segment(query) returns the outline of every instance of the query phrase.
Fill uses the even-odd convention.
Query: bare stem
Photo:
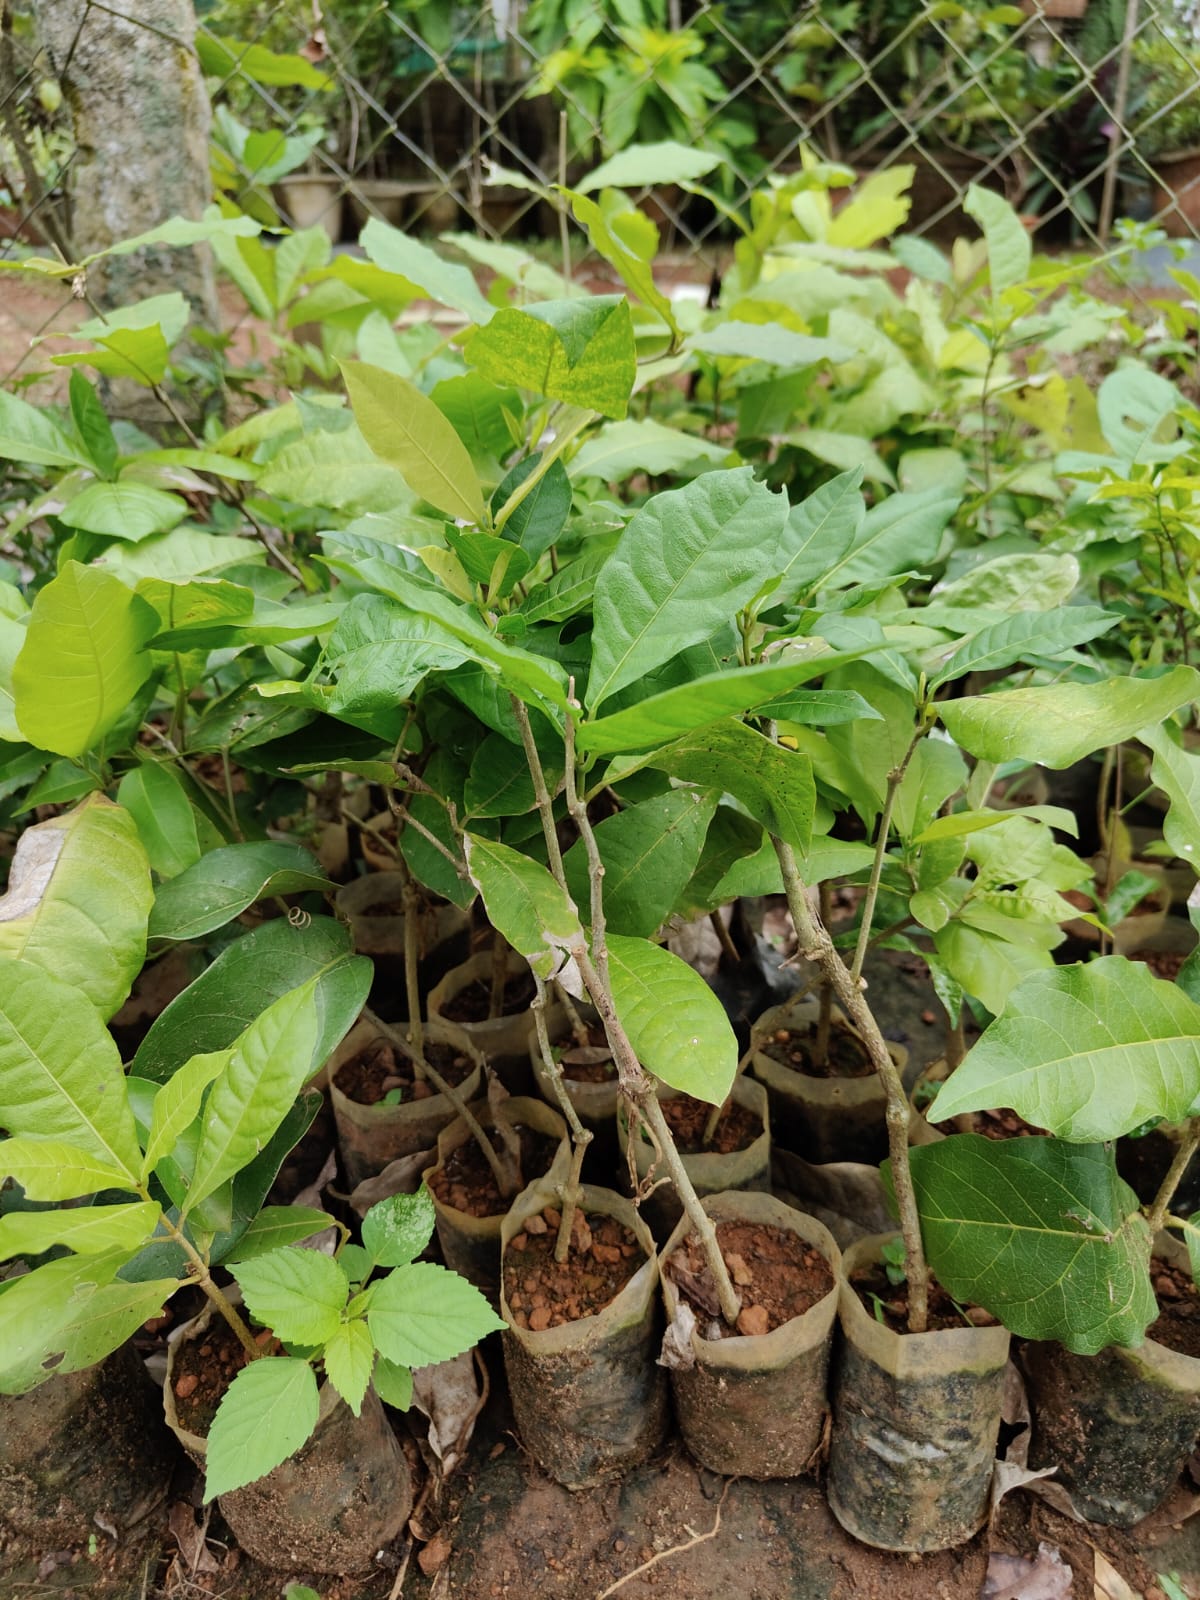
[[[574,1215],[580,1196],[580,1175],[585,1151],[593,1136],[591,1131],[583,1126],[564,1081],[561,1065],[554,1057],[545,1017],[547,991],[544,981],[535,974],[536,996],[532,1006],[538,1043],[544,1069],[571,1132],[573,1145],[572,1165],[567,1181],[561,1190],[562,1219],[555,1248],[555,1258],[561,1265],[568,1255]]]
[[[536,800],[552,873],[559,884],[565,884],[562,857],[553,815],[553,803],[533,733],[527,708],[516,695],[510,696],[513,712],[519,728],[528,766],[533,780]]]
[[[410,874],[405,866],[402,899],[404,910],[404,962],[409,1034],[413,1049],[414,1076],[421,1077],[425,1076],[426,1064],[424,1058],[424,1030],[419,979],[419,951],[418,938],[419,896]],[[397,855],[398,863],[403,859]]]
[[[476,1117],[457,1087],[451,1084],[425,1058],[423,1048],[418,1046],[397,1027],[382,1020],[369,1007],[363,1007],[362,1018],[401,1049],[421,1072],[447,1100],[462,1119],[481,1150],[495,1180],[501,1196],[508,1197],[516,1193],[518,1185],[510,1165],[501,1158]]]
[[[963,1061],[966,1052],[965,1033],[965,1019],[963,1006],[966,1002],[961,1002],[957,1022],[946,1030],[945,1057],[948,1066],[952,1072]]]
[[[909,1109],[902,1079],[859,985],[839,956],[826,929],[812,913],[791,845],[776,837],[772,839],[782,874],[787,901],[803,954],[818,963],[837,1000],[862,1036],[872,1065],[883,1083],[887,1100],[886,1121],[893,1182],[905,1246],[909,1329],[912,1334],[925,1331],[927,1324],[928,1274],[908,1156]]]
[[[741,956],[724,921],[719,908],[709,913],[709,920],[718,940],[723,955],[732,964],[737,965],[741,964]]]
[[[826,980],[820,985],[818,1020],[813,1049],[814,1064],[823,1070],[828,1061],[832,1023],[832,988]],[[832,921],[832,890],[827,880],[821,883],[818,889],[820,916],[823,925],[828,929]]]
[[[1169,1215],[1171,1202],[1188,1166],[1200,1146],[1200,1118],[1195,1118],[1188,1125],[1188,1130],[1161,1184],[1148,1216],[1148,1223],[1152,1238],[1162,1229]]]
[[[889,772],[884,807],[879,821],[873,865],[863,903],[859,933],[850,974],[857,985],[869,945],[874,915],[882,874],[886,859],[886,852],[897,795],[912,757],[925,732],[925,724],[923,718],[901,762]]]
[[[757,1042],[752,1032],[750,1046],[740,1059],[728,1094],[723,1102],[711,1108],[705,1126],[702,1143],[706,1146],[711,1144],[721,1119],[732,1105],[736,1086],[752,1057]]]
[[[265,1352],[254,1340],[245,1322],[232,1303],[212,1278],[207,1264],[183,1231],[164,1214],[161,1219],[164,1228],[183,1250],[192,1267],[196,1282],[210,1301],[232,1330],[250,1359],[259,1359]]]
[[[554,988],[557,998],[566,1013],[571,1030],[577,1045],[584,1048],[590,1045],[590,1038],[587,1026],[569,994],[561,982],[555,981]]]
[[[503,935],[498,930],[493,932],[492,955],[488,1018],[493,1019],[500,1017],[503,1013],[504,996],[507,979],[509,946]]]

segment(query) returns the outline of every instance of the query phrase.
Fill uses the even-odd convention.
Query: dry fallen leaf
[[[208,1507],[204,1508],[198,1523],[192,1507],[184,1501],[177,1501],[169,1508],[168,1525],[177,1542],[182,1559],[186,1565],[189,1576],[220,1571],[219,1563],[208,1548],[206,1537],[210,1513]]]
[[[413,1405],[429,1419],[428,1445],[440,1464],[444,1476],[448,1476],[466,1452],[477,1417],[486,1398],[486,1387],[481,1393],[473,1352],[465,1352],[449,1361],[413,1370]]]
[[[422,1572],[427,1577],[431,1577],[441,1569],[452,1553],[452,1545],[443,1532],[439,1530],[419,1553],[417,1559]]]
[[[1094,1592],[1095,1600],[1143,1600],[1141,1592],[1134,1590],[1113,1566],[1101,1550],[1093,1546],[1095,1562],[1094,1573]]]
[[[1063,1559],[1057,1548],[1042,1541],[1035,1560],[996,1552],[990,1555],[986,1579],[980,1600],[1070,1600],[1073,1581],[1072,1569]]]
[[[348,1196],[349,1203],[360,1217],[379,1201],[397,1194],[412,1194],[418,1190],[422,1173],[436,1162],[437,1154],[435,1148],[405,1156],[391,1163],[376,1176],[363,1181]]]

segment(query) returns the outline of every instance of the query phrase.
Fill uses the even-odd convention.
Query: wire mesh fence
[[[719,158],[701,186],[662,185],[636,196],[682,254],[712,257],[751,214],[751,195],[815,157],[858,173],[911,167],[909,232],[938,236],[954,230],[967,186],[978,182],[1004,192],[1047,246],[1103,246],[1119,217],[1154,222],[1175,237],[1200,238],[1200,9],[1195,0],[1022,0],[1021,6],[973,0],[704,0],[198,0],[195,45],[213,102],[213,181],[232,202],[291,224],[322,223],[335,240],[352,241],[372,214],[421,233],[473,232],[492,240],[558,239],[561,217],[550,193],[629,145],[674,140]],[[37,28],[39,0],[25,0],[26,10],[0,5],[0,230],[30,242],[70,231],[71,118]],[[80,0],[82,13],[154,21],[151,0]]]

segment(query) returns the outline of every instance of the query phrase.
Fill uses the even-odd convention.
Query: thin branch
[[[863,964],[869,944],[875,908],[881,880],[897,795],[912,757],[926,732],[925,720],[923,716],[900,764],[889,772],[884,807],[879,821],[874,860],[863,905],[859,934],[851,969],[851,977],[856,984],[861,976]]]
[[[1147,1219],[1152,1239],[1163,1227],[1168,1217],[1175,1192],[1200,1144],[1200,1117],[1189,1122],[1187,1135],[1181,1144],[1161,1184]]]
[[[562,1265],[568,1254],[574,1216],[580,1197],[580,1174],[586,1149],[593,1136],[591,1130],[584,1127],[565,1084],[561,1063],[554,1058],[545,1017],[547,994],[545,983],[535,973],[536,997],[531,1007],[543,1066],[552,1086],[557,1101],[571,1130],[573,1149],[571,1170],[560,1196],[562,1202],[561,1221],[555,1248],[555,1259]]]
[[[549,859],[550,869],[560,886],[566,887],[561,851],[553,818],[553,803],[538,750],[534,738],[527,708],[516,695],[510,695],[511,704],[519,728],[528,766],[534,785],[536,800]]]
[[[628,1583],[659,1563],[714,1538],[720,1530],[723,1506],[730,1490],[736,1479],[731,1477],[726,1484],[720,1499],[712,1528],[706,1532],[698,1535],[693,1533],[691,1538],[684,1542],[657,1553],[603,1591],[595,1600],[607,1600]]]

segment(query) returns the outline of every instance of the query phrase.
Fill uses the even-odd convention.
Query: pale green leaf
[[[148,536],[164,533],[175,527],[187,514],[187,503],[180,496],[131,480],[111,483],[97,482],[90,484],[59,513],[59,520],[67,527],[135,543]]]
[[[312,1369],[304,1360],[270,1356],[252,1362],[237,1374],[222,1399],[207,1438],[205,1496],[207,1502],[265,1476],[303,1446],[316,1426],[319,1407],[318,1385]]]
[[[377,1349],[391,1362],[412,1368],[441,1363],[469,1349],[491,1332],[505,1327],[476,1287],[447,1269],[431,1263],[414,1263],[398,1267],[375,1284],[367,1314],[367,1324]]]
[[[213,849],[185,871],[159,886],[149,919],[150,937],[177,940],[197,938],[226,923],[264,896],[333,888],[319,871],[316,858],[299,844],[281,841],[255,841]]]
[[[0,1120],[10,1133],[60,1138],[123,1174],[125,1186],[135,1186],[141,1160],[133,1118],[124,1093],[124,1082],[118,1050],[94,1006],[78,988],[27,962],[0,957]]]
[[[467,342],[465,354],[471,365],[496,384],[514,384],[526,390],[619,419],[625,416],[636,373],[636,354],[629,302],[620,296],[593,296],[581,299],[544,302],[521,309],[503,308],[486,327],[476,331]]]
[[[609,483],[621,483],[637,471],[653,475],[692,475],[708,467],[720,465],[729,459],[729,449],[703,438],[668,427],[652,418],[629,418],[607,424],[588,436],[569,463],[568,471],[572,478],[597,477]]]
[[[190,1209],[242,1169],[262,1150],[291,1107],[291,1103],[310,1074],[318,1026],[314,979],[276,1000],[248,1026],[230,1049],[228,1061],[210,1088],[185,1209]]]
[[[291,1246],[279,1248],[230,1267],[242,1290],[244,1303],[250,1313],[262,1326],[269,1327],[280,1340],[293,1344],[318,1346],[335,1333],[349,1297],[349,1281],[337,1262],[318,1251]]]
[[[1175,856],[1189,862],[1195,872],[1200,873],[1200,755],[1185,750],[1175,743],[1163,725],[1143,729],[1138,737],[1155,753],[1150,773],[1153,780],[1168,796],[1170,803],[1163,825],[1164,838]]]
[[[360,234],[360,242],[370,261],[408,281],[414,288],[435,301],[459,311],[473,324],[484,325],[493,318],[494,308],[481,293],[470,270],[462,265],[449,261],[428,246],[384,222],[372,217]]]
[[[1061,967],[1029,977],[1010,995],[1008,1010],[989,1027],[939,1094],[939,1115],[954,1116],[963,1111],[1010,1107],[1032,1124],[1078,1144],[1112,1140],[1157,1117],[1175,1123],[1200,1112],[1200,1008],[1174,984],[1155,977],[1145,965],[1112,955],[1085,965]]]
[[[343,362],[341,368],[358,426],[374,453],[398,469],[411,489],[446,515],[480,524],[485,516],[484,498],[469,453],[443,412],[406,377],[358,362]]]
[[[428,1191],[422,1186],[413,1195],[399,1194],[376,1202],[364,1216],[362,1224],[363,1247],[374,1265],[392,1267],[407,1265],[422,1253],[432,1237],[436,1221],[436,1210]]]
[[[411,1405],[413,1387],[411,1370],[407,1367],[390,1361],[380,1354],[376,1360],[373,1378],[374,1386],[379,1397],[386,1404],[400,1411],[407,1411]]]
[[[1029,278],[1032,258],[1032,244],[1030,235],[1017,213],[1005,198],[988,188],[971,183],[962,209],[982,227],[987,245],[991,285],[994,296],[1025,281]]]
[[[929,676],[930,691],[973,672],[993,672],[1032,657],[1054,657],[1108,631],[1120,620],[1117,614],[1088,606],[1062,608],[1050,612],[1022,611],[966,637],[957,644],[948,658]]]
[[[374,1344],[366,1323],[359,1318],[339,1325],[325,1343],[323,1358],[326,1378],[343,1398],[355,1416],[360,1415],[363,1400],[370,1381],[375,1355]]]
[[[33,1212],[16,1211],[0,1216],[0,1261],[17,1256],[35,1257],[56,1245],[64,1245],[77,1255],[94,1255],[112,1251],[132,1252],[151,1235],[161,1215],[161,1208],[156,1201]]]
[[[0,898],[0,954],[31,963],[73,986],[93,1004],[105,1019],[113,1015],[123,1002],[145,959],[147,919],[153,899],[147,860],[130,813],[96,793],[69,811],[26,829],[16,846],[7,893]]]
[[[464,837],[468,870],[483,899],[490,921],[544,981],[561,969],[569,945],[582,940],[582,930],[575,905],[545,867],[509,847],[468,833]]]
[[[602,163],[578,182],[577,189],[580,194],[593,193],[605,187],[638,189],[661,185],[685,183],[706,176],[724,161],[722,156],[671,140],[630,144]]]
[[[197,1119],[204,1093],[208,1086],[227,1065],[227,1056],[223,1051],[194,1055],[159,1089],[154,1099],[142,1170],[143,1178],[154,1170],[160,1160],[172,1154],[178,1141]]]
[[[998,762],[1018,759],[1039,763],[1055,769],[1065,768],[1097,749],[1119,743],[1196,698],[1200,690],[1200,672],[1179,665],[1158,678],[1114,678],[1088,684],[1069,683],[1023,688],[941,702],[938,708],[942,721],[959,746],[980,759]]]
[[[93,465],[83,444],[54,419],[49,410],[35,406],[6,390],[0,390],[0,458],[35,465],[66,468]]]
[[[756,480],[750,468],[707,473],[686,487],[657,495],[634,515],[597,580],[594,602],[593,662],[588,687],[588,706],[594,710],[607,697],[689,647],[708,638],[755,594],[775,568],[777,550],[787,515],[786,499]]]
[[[17,1136],[0,1141],[0,1174],[7,1175],[21,1185],[29,1199],[35,1201],[55,1201],[78,1198],[110,1188],[129,1187],[130,1177],[119,1168],[72,1144],[51,1138]]]
[[[735,1036],[721,1003],[699,974],[674,954],[645,940],[614,935],[608,939],[609,975],[616,1012],[642,1066],[670,1086],[714,1105],[721,1104],[729,1093],[737,1066],[738,1052]]]
[[[144,647],[157,629],[157,615],[113,575],[67,560],[55,578],[39,591],[12,674],[17,722],[24,737],[38,747],[73,759],[98,746],[126,711],[152,670],[151,656]]]
[[[124,775],[118,788],[117,801],[133,818],[151,867],[161,878],[174,877],[196,863],[202,854],[197,813],[174,767],[158,761],[143,761]]]

